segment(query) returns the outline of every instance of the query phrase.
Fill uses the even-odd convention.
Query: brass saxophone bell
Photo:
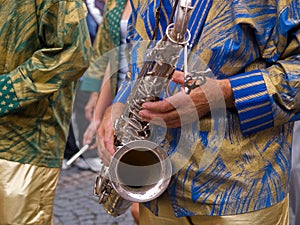
[[[146,202],[154,199],[161,195],[166,189],[170,181],[172,174],[172,168],[171,161],[165,151],[157,144],[153,142],[145,140],[136,140],[126,144],[116,151],[109,166],[109,177],[113,187],[120,196],[124,199],[133,202]]]

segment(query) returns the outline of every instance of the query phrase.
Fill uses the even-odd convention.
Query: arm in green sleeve
[[[43,98],[47,97],[53,93],[67,86],[71,82],[77,80],[83,73],[89,65],[90,53],[90,41],[85,20],[86,12],[82,2],[76,1],[61,1],[51,2],[40,5],[37,15],[37,26],[35,23],[31,29],[38,29],[40,48],[35,50],[32,55],[20,65],[10,72],[1,75],[0,96],[2,103],[0,106],[0,115],[13,112],[19,108],[24,107]],[[29,47],[28,40],[24,40],[25,52]]]

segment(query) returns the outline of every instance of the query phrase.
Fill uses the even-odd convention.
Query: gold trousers
[[[6,225],[10,224],[17,225],[53,225],[53,205],[55,190],[59,178],[60,168],[48,168],[14,162],[0,159],[0,225]]]
[[[177,218],[173,215],[173,210],[170,202],[167,196],[164,194],[162,203],[159,206],[158,217],[153,214],[145,207],[141,203],[139,208],[140,212],[140,225],[289,225],[289,221],[288,208],[289,203],[288,196],[281,202],[271,207],[257,211],[243,214],[226,216],[196,216]]]

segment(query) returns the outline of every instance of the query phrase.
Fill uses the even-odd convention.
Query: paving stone
[[[56,190],[56,194],[54,202],[54,225],[134,225],[133,219],[129,210],[125,214],[115,218],[106,213],[101,204],[98,204],[98,198],[93,195],[93,189],[97,173],[87,170],[80,170],[75,167],[70,168],[70,169],[62,171],[60,177]]]

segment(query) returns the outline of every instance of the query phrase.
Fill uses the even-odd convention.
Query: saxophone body
[[[144,102],[154,101],[158,101],[162,93],[166,90],[174,72],[177,63],[184,46],[188,43],[190,36],[187,26],[192,12],[191,0],[180,0],[178,6],[175,21],[167,27],[166,34],[154,47],[148,51],[147,59],[143,65],[141,72],[135,83],[126,103],[125,108],[119,119],[114,123],[116,151],[111,160],[109,167],[103,166],[96,180],[94,190],[94,194],[99,197],[99,203],[103,205],[104,209],[113,216],[118,216],[126,212],[133,202],[146,202],[154,199],[161,195],[166,189],[169,184],[172,174],[172,164],[166,152],[156,143],[152,139],[153,131],[149,123],[141,120],[139,113]]]

